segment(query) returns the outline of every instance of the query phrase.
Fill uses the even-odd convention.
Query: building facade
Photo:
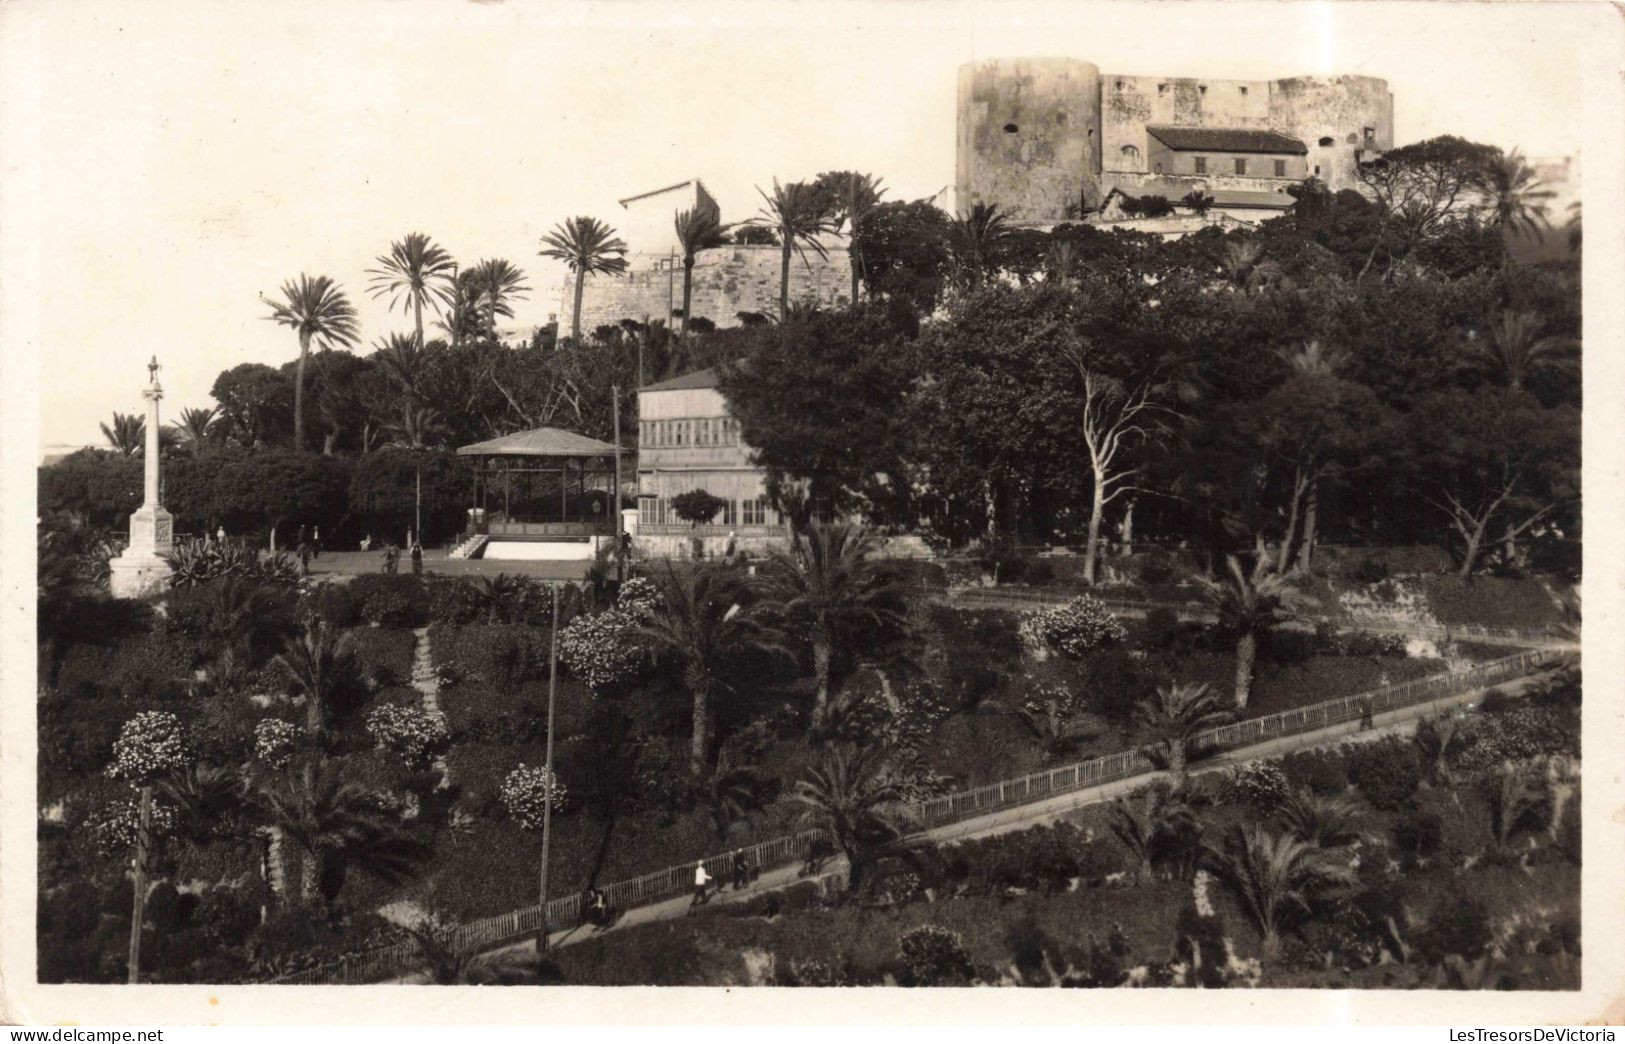
[[[1224,206],[1226,193],[1255,211],[1285,211],[1292,203],[1287,186],[1317,176],[1335,191],[1355,186],[1356,164],[1393,146],[1393,99],[1384,80],[1360,76],[1304,77],[1257,81],[1112,74],[1087,61],[1064,58],[1020,58],[967,63],[959,71],[956,207],[962,214],[978,203],[996,204],[1015,224],[1051,226],[1097,210],[1112,195],[1164,195],[1174,203],[1190,191],[1205,191]]]
[[[702,539],[709,555],[719,553],[731,537],[739,548],[758,553],[787,542],[790,533],[786,521],[768,502],[764,471],[751,462],[751,449],[740,438],[738,422],[730,416],[714,369],[706,369],[639,389],[639,449],[638,456],[639,510],[634,538],[640,550],[649,555],[678,557],[688,553],[692,537]],[[703,490],[722,500],[724,507],[708,525],[693,526],[675,516],[670,505],[675,497],[694,490]]]

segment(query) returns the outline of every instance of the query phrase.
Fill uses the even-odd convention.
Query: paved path
[[[1192,768],[1192,776],[1222,771],[1244,763],[1349,742],[1366,742],[1383,736],[1410,733],[1420,719],[1453,709],[1475,705],[1486,690],[1475,690],[1374,715],[1373,728],[1361,732],[1358,721],[1340,723],[1316,731],[1275,738],[1220,754]],[[931,829],[914,835],[917,839],[941,842],[991,836],[1052,822],[1080,808],[1103,803],[1163,778],[1163,772],[1153,772],[1078,790]],[[627,910],[613,925],[601,931],[585,926],[554,932],[549,938],[549,947],[565,946],[621,929],[688,915],[692,898],[686,895]],[[799,864],[762,872],[758,880],[739,892],[728,889],[714,896],[709,906],[740,901],[807,881]],[[1543,676],[1534,675],[1524,679],[1492,686],[1509,695],[1522,694]],[[487,956],[519,955],[534,950],[534,942],[529,940],[495,948]],[[845,873],[845,859],[838,857],[825,861],[818,878]],[[422,972],[390,981],[397,983],[422,983],[428,981]]]
[[[439,680],[434,664],[428,626],[413,630],[415,639],[414,656],[412,667],[411,684],[421,695],[424,709],[433,714],[441,713],[438,700]],[[436,756],[433,765],[440,774],[440,781],[436,789],[446,789],[451,783],[450,774],[444,756]]]

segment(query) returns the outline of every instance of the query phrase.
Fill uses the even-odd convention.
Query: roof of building
[[[1271,130],[1231,128],[1148,126],[1147,131],[1171,149],[1178,151],[1197,151],[1307,154],[1307,148],[1302,141]]]
[[[618,204],[624,207],[628,203],[671,192],[692,185],[697,186],[701,192],[706,192],[703,183],[699,178],[692,178],[664,187],[617,200]]]
[[[640,392],[667,391],[693,389],[716,388],[720,383],[719,376],[715,367],[696,371],[640,388]]]
[[[580,457],[612,455],[616,452],[616,446],[570,431],[548,427],[542,427],[503,436],[459,448],[456,454],[473,456],[500,455],[553,457]]]
[[[1213,196],[1215,205],[1222,206],[1284,210],[1291,208],[1297,200],[1285,192],[1216,188],[1210,188],[1208,180],[1205,176],[1169,176],[1128,179],[1113,179],[1108,175],[1105,180],[1108,190],[1101,204],[1115,195],[1129,197],[1160,196],[1178,205],[1188,193],[1199,190]]]

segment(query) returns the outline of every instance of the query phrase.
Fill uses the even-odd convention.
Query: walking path
[[[439,681],[433,660],[429,628],[424,627],[413,630],[416,641],[412,668],[411,685],[421,694],[424,709],[432,714],[440,714],[438,699]],[[444,756],[437,756],[433,764],[435,769],[441,774],[437,789],[445,789],[450,786],[450,774]]]
[[[1244,763],[1349,742],[1363,742],[1412,731],[1420,719],[1476,703],[1486,690],[1474,690],[1374,715],[1372,728],[1361,731],[1358,721],[1345,722],[1310,732],[1274,738],[1214,756],[1191,769],[1191,776],[1223,771]],[[1053,821],[1081,808],[1106,802],[1164,778],[1162,772],[1151,772],[992,812],[917,833],[911,837],[936,843],[997,835]],[[688,915],[692,897],[684,895],[627,910],[605,930],[582,925],[550,934],[549,947],[568,946],[609,932]],[[804,875],[802,866],[794,865],[763,871],[757,881],[738,891],[719,891],[709,905],[734,903],[804,882],[845,873],[845,859],[837,856],[825,861],[815,879]],[[501,945],[488,952],[487,956],[519,955],[534,949],[533,939]],[[1544,672],[1517,681],[1493,686],[1508,695],[1520,695],[1544,676]],[[390,980],[395,983],[422,983],[428,980],[422,972]]]

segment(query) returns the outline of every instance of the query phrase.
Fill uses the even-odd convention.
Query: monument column
[[[162,390],[157,377],[159,367],[154,356],[149,365],[149,383],[141,393],[148,404],[145,435],[144,496],[142,504],[130,517],[130,545],[123,554],[110,562],[110,590],[115,597],[136,598],[165,591],[171,569],[165,558],[173,550],[173,516],[160,505],[160,403]]]

